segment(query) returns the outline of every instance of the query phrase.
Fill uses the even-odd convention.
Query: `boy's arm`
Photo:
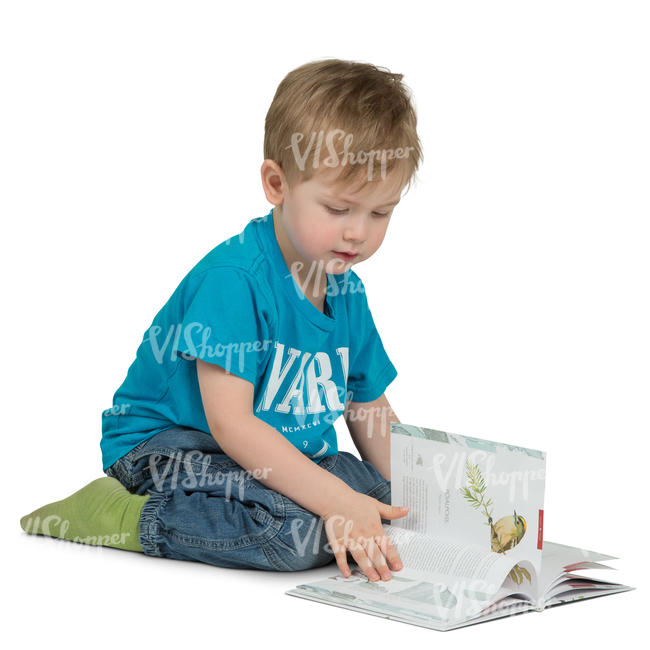
[[[333,504],[340,503],[355,491],[343,481],[308,458],[275,429],[253,414],[254,387],[249,381],[227,372],[220,366],[196,359],[198,380],[203,404],[210,431],[224,452],[243,468],[253,473],[254,478],[270,488],[285,495],[308,510],[321,516],[330,511]]]
[[[383,393],[379,398],[369,402],[347,402],[344,417],[354,443],[363,460],[370,462],[379,472],[383,477],[390,481],[390,422],[400,422]]]

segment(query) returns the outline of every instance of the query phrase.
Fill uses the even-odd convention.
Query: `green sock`
[[[127,550],[142,552],[142,548],[139,542],[139,521],[142,509],[150,495],[133,495],[117,479],[110,477],[103,477],[95,480],[65,499],[44,506],[21,518],[20,523],[22,529],[29,534],[39,534],[87,544],[107,546]]]

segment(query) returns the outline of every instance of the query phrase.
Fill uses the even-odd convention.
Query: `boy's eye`
[[[339,215],[343,214],[348,211],[346,210],[348,209],[336,209],[329,206],[325,206],[328,211],[333,214]],[[384,217],[388,215],[389,213],[387,212],[383,213],[377,212],[373,212],[373,214],[379,217]]]

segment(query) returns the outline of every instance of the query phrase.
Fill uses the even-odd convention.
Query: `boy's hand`
[[[399,555],[386,534],[381,523],[381,519],[393,519],[405,516],[408,512],[408,507],[391,506],[371,497],[352,490],[352,496],[348,493],[345,499],[333,504],[331,509],[323,516],[327,538],[335,556],[337,564],[343,575],[348,578],[351,573],[347,563],[347,550],[370,581],[392,579],[387,560],[391,569],[397,571],[403,568]]]

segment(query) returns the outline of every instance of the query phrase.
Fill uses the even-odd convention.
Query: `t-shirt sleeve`
[[[397,371],[387,354],[375,325],[368,303],[364,285],[357,275],[358,290],[354,298],[355,308],[351,310],[351,322],[350,365],[347,384],[347,397],[350,401],[361,402],[367,402],[376,399],[382,395],[387,387],[397,376]]]
[[[174,350],[180,354],[182,359],[193,360],[197,358],[220,366],[229,372],[255,384],[262,371],[262,365],[269,349],[272,315],[255,279],[244,271],[233,267],[212,268],[189,280],[183,296],[182,319],[175,339]]]

